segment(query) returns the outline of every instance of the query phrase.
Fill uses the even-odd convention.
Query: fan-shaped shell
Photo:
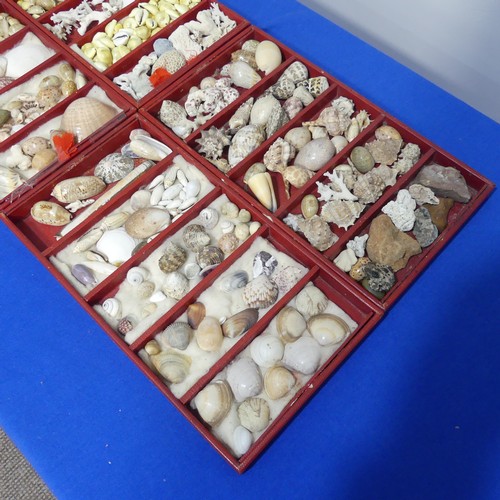
[[[117,115],[117,110],[103,103],[96,99],[89,97],[82,97],[69,104],[63,114],[61,122],[61,129],[73,133],[78,143],[89,136]]]
[[[284,347],[280,339],[274,336],[268,334],[266,335],[261,335],[254,339],[250,346],[250,352],[252,358],[256,364],[262,367],[270,367],[274,365],[282,359],[284,351]]]
[[[209,384],[197,394],[194,400],[194,404],[201,418],[208,424],[214,427],[221,423],[222,421],[228,414],[233,400],[233,396],[230,388],[226,381],[220,380]]]
[[[285,306],[278,314],[276,318],[276,325],[279,336],[285,343],[294,342],[300,338],[306,329],[306,321],[298,310],[290,306]]]
[[[258,395],[261,391],[263,387],[263,382],[260,370],[252,359],[244,357],[238,359],[231,363],[227,369],[227,381],[231,388],[236,401],[240,402],[250,397]]]
[[[165,273],[169,273],[177,270],[186,262],[187,256],[186,250],[173,242],[169,241],[166,246],[163,254],[158,261],[158,265],[161,270]]]
[[[165,278],[163,283],[162,290],[167,296],[177,300],[180,300],[185,294],[189,288],[189,284],[188,280],[185,275],[179,272],[175,271],[174,272],[168,273]]]
[[[267,277],[266,275],[262,274],[251,281],[243,288],[243,299],[248,306],[254,308],[266,308],[271,306],[277,299],[279,292],[278,286]]]
[[[251,308],[247,308],[237,313],[230,317],[223,323],[222,328],[223,333],[225,337],[233,338],[237,337],[244,333],[248,330],[257,322],[259,314],[257,309]]]
[[[339,343],[344,340],[350,331],[349,327],[343,319],[333,314],[322,313],[309,318],[307,322],[307,329],[319,344],[323,346]]]
[[[318,369],[321,361],[321,350],[319,344],[313,338],[307,337],[302,337],[295,342],[286,344],[284,352],[283,361],[284,366],[291,370],[299,372],[306,375],[311,375]]]
[[[252,432],[259,432],[265,429],[269,423],[270,419],[270,409],[267,401],[261,398],[250,398],[243,402],[238,408],[238,415],[241,425]]]
[[[94,175],[102,179],[107,184],[109,184],[120,180],[133,170],[134,166],[134,162],[132,158],[127,157],[119,153],[111,153],[101,159],[95,168]]]
[[[266,393],[271,400],[277,400],[287,395],[295,385],[295,377],[290,371],[283,367],[273,367],[266,371],[264,378],[264,387]]]
[[[185,350],[190,342],[193,331],[189,324],[185,322],[174,322],[167,327],[163,332],[170,346],[177,349],[181,350]]]

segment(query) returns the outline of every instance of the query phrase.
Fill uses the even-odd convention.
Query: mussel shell
[[[320,345],[324,346],[338,343],[344,340],[350,331],[349,327],[343,319],[333,314],[324,313],[310,317],[307,322],[307,329]]]
[[[259,314],[257,309],[253,308],[247,308],[235,314],[226,320],[222,325],[222,329],[224,336],[231,338],[235,338],[244,333],[248,330],[257,322]]]
[[[197,394],[194,400],[194,404],[201,418],[208,424],[213,427],[217,426],[228,414],[233,400],[233,396],[230,388],[226,381],[220,380],[209,384]]]

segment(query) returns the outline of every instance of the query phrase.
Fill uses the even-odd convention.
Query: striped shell
[[[210,245],[200,248],[196,254],[196,260],[201,269],[204,269],[210,266],[215,266],[221,263],[224,259],[224,253],[219,247]]]
[[[278,286],[265,275],[262,274],[252,280],[244,287],[242,296],[245,303],[252,308],[266,308],[271,306],[277,300],[279,292]]]

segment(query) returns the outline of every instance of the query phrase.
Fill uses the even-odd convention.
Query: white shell
[[[149,275],[148,271],[143,268],[139,267],[132,267],[127,273],[127,277],[126,275],[127,282],[135,286],[137,286],[141,284],[148,276]]]
[[[255,85],[255,84],[261,80],[260,75],[255,71],[246,63],[242,61],[236,61],[231,64],[229,68],[229,75],[236,86],[243,88],[248,89]]]
[[[302,337],[295,342],[287,344],[284,351],[283,362],[284,366],[291,370],[299,372],[306,375],[312,375],[319,367],[321,359],[321,348],[315,340],[309,337]]]
[[[340,253],[334,260],[334,262],[339,268],[345,272],[349,272],[354,264],[358,261],[355,252],[351,248],[347,248]]]
[[[340,343],[344,340],[350,331],[349,326],[338,316],[331,314],[325,314],[323,313],[309,318],[307,325],[307,329],[319,344],[323,346]]]
[[[283,358],[284,351],[284,347],[280,339],[271,335],[261,335],[253,340],[250,347],[251,358],[261,367],[270,367],[274,365]]]
[[[149,299],[151,302],[156,303],[161,302],[167,299],[167,297],[162,291],[158,290],[159,291],[154,292]]]
[[[234,429],[232,439],[232,448],[236,456],[240,457],[246,453],[250,448],[253,442],[253,437],[251,432],[243,426],[239,425]]]
[[[255,60],[257,65],[260,70],[265,72],[266,76],[280,65],[283,59],[281,52],[278,46],[273,42],[268,40],[264,40],[258,44],[255,54]]]
[[[182,190],[183,188],[182,184],[178,183],[179,184],[174,184],[164,190],[162,197],[163,200],[172,200],[177,197]]]
[[[150,137],[142,135],[144,136],[137,136],[134,140],[130,141],[129,146],[134,153],[143,158],[154,161],[159,161],[167,157],[172,151],[172,150],[162,143]]]
[[[121,303],[118,299],[114,298],[108,298],[103,302],[102,307],[103,309],[110,317],[115,318],[120,314],[121,310]]]
[[[258,99],[253,106],[250,115],[250,123],[258,126],[262,126],[267,123],[276,104],[280,106],[279,102],[273,95],[270,94]]]
[[[117,266],[118,266],[130,258],[137,244],[136,240],[129,235],[123,228],[117,228],[117,229],[106,231],[99,240],[96,245],[97,251],[105,256],[109,262]]]
[[[236,401],[240,402],[245,400],[247,398],[258,395],[262,391],[263,385],[262,377],[259,369],[252,359],[246,358],[240,358],[233,362],[227,369],[227,380],[233,392]]]
[[[217,210],[213,208],[209,207],[204,209],[200,212],[199,217],[201,225],[207,229],[213,229],[217,224],[219,219],[219,215]]]
[[[270,176],[269,172],[264,172],[253,175],[248,181],[248,185],[252,192],[261,204],[266,208],[272,212],[275,212],[277,208],[277,203],[274,189],[271,176]]]
[[[75,253],[83,252],[88,250],[97,243],[103,234],[103,230],[99,229],[100,228],[96,228],[91,230],[78,239],[73,249],[74,254]]]
[[[194,179],[190,181],[184,186],[184,190],[186,194],[186,198],[196,197],[199,193],[201,188],[201,184],[199,180],[198,179]]]
[[[298,293],[295,299],[295,307],[306,318],[323,312],[328,303],[328,299],[321,290],[313,285],[308,285]]]
[[[162,199],[165,189],[162,183],[159,183],[153,190],[151,194],[150,200],[150,204],[154,206],[158,204]]]
[[[162,288],[163,291],[167,296],[177,300],[180,300],[185,294],[189,287],[188,280],[185,275],[179,272],[175,271],[167,274],[164,281]]]
[[[136,211],[142,208],[147,208],[150,204],[151,196],[151,192],[143,189],[137,191],[131,196],[130,201],[130,205],[132,210]]]

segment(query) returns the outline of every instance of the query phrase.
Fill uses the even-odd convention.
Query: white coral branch
[[[351,193],[338,173],[335,170],[331,173],[327,172],[324,174],[331,182],[328,186],[318,181],[316,183],[319,195],[319,201],[327,201],[338,200],[355,201],[359,199],[352,193]]]

